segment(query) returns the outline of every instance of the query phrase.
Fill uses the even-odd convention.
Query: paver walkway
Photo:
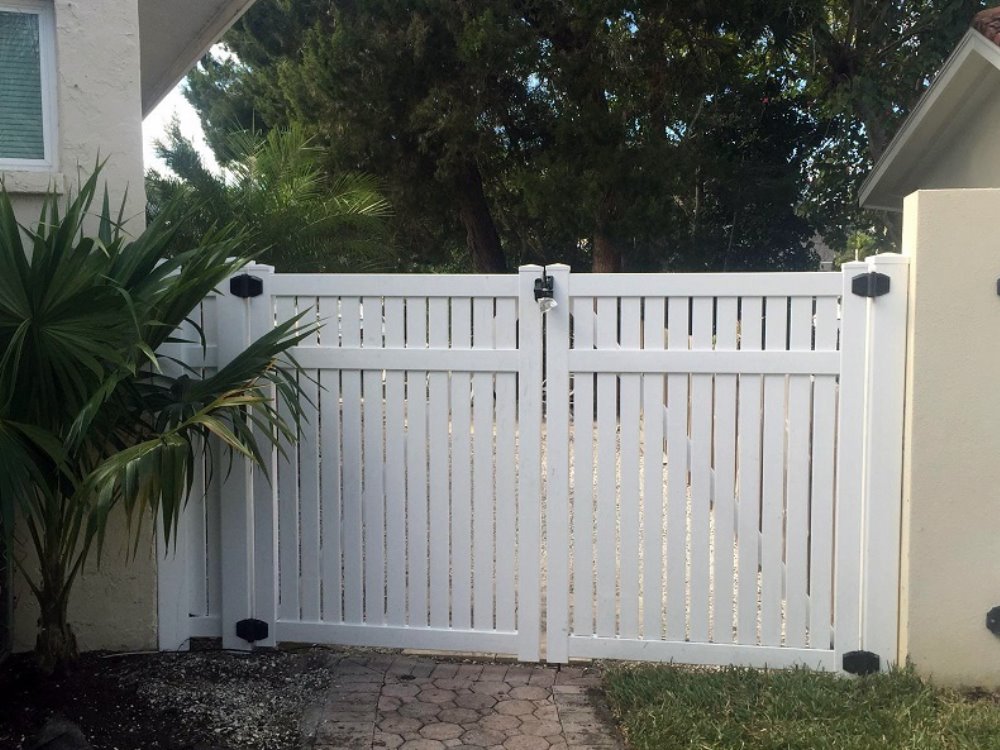
[[[443,750],[450,747],[456,750],[558,750],[623,747],[608,720],[595,669],[578,667],[547,667],[530,665],[467,663],[402,656],[375,654],[343,657],[337,661],[332,686],[323,703],[309,708],[303,718],[303,734],[308,738],[304,747],[313,750]]]

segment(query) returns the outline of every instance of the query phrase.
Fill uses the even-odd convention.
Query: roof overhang
[[[1000,48],[977,31],[970,28],[905,121],[860,189],[859,202],[865,208],[901,211],[905,196],[927,186],[924,179],[928,168],[954,146],[952,135],[960,132],[981,108],[987,97],[996,96],[1000,77]]]
[[[141,56],[142,113],[144,117],[166,96],[209,49],[251,6],[255,0],[138,0]]]

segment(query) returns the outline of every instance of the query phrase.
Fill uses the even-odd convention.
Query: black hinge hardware
[[[890,289],[890,276],[876,272],[870,272],[857,275],[852,278],[852,292],[856,295],[871,298],[875,298],[889,293]]]
[[[247,274],[243,274],[232,277],[230,281],[230,293],[234,296],[244,298],[250,298],[260,296],[263,292],[263,283],[261,278]]]
[[[845,653],[843,656],[842,663],[843,670],[848,673],[860,676],[864,676],[880,672],[880,657],[875,653],[862,650]]]
[[[264,640],[268,637],[269,631],[268,623],[257,619],[245,619],[236,622],[236,635],[240,638],[250,643]]]
[[[996,606],[989,610],[986,616],[986,628],[995,635],[1000,636],[1000,606]]]

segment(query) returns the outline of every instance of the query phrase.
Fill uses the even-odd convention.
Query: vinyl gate
[[[225,647],[249,647],[236,633],[236,622],[253,618],[269,626],[257,645],[296,642],[509,653],[529,661],[593,657],[838,668],[840,654],[862,648],[895,660],[907,262],[901,256],[879,256],[836,273],[625,275],[572,274],[564,266],[549,266],[557,306],[542,316],[533,291],[543,269],[529,266],[510,276],[344,276],[275,274],[268,266],[247,269],[263,281],[263,295],[248,300],[221,293],[202,304],[202,323],[214,340],[204,355],[192,346],[179,353],[195,366],[216,367],[275,323],[305,309],[326,322],[320,333],[294,350],[310,402],[298,445],[283,458],[273,454],[272,484],[244,469],[206,486],[184,515],[177,551],[160,564],[160,639],[162,649],[183,648],[192,636],[222,636]]]

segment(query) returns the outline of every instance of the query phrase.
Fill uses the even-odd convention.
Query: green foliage
[[[268,394],[275,388],[297,417],[298,391],[293,363],[282,364],[281,355],[309,331],[294,328],[296,321],[283,322],[214,375],[203,377],[156,350],[174,342],[173,333],[207,294],[245,263],[243,234],[211,231],[198,244],[178,252],[174,241],[185,217],[166,206],[142,234],[131,241],[109,209],[106,195],[98,220],[90,215],[101,170],[96,170],[61,212],[57,196],[47,196],[37,227],[19,227],[7,192],[0,190],[0,303],[0,515],[3,529],[22,528],[39,565],[21,568],[42,610],[36,651],[43,666],[50,669],[75,655],[75,641],[65,615],[73,583],[93,550],[100,549],[110,513],[123,507],[136,538],[144,517],[155,519],[168,541],[191,487],[193,463],[211,446],[262,464],[260,443],[293,439],[293,428],[279,417]]]
[[[328,173],[323,167],[324,154],[298,125],[267,132],[240,130],[215,134],[224,174],[218,175],[207,169],[193,144],[182,136],[175,121],[168,130],[166,143],[158,144],[158,153],[179,179],[163,176],[151,170],[147,176],[148,214],[152,220],[165,208],[179,204],[186,208],[184,225],[176,230],[173,247],[190,248],[206,233],[220,226],[237,226],[246,233],[241,250],[246,256],[277,266],[283,272],[386,270],[398,265],[385,232],[385,220],[392,214],[376,180],[368,174],[349,172]]]
[[[589,3],[532,3],[498,0],[469,4],[433,0],[399,3],[392,0],[260,0],[225,38],[233,58],[205,61],[190,77],[189,97],[201,113],[212,143],[234,122],[266,128],[300,124],[329,148],[328,169],[362,169],[382,177],[396,213],[390,220],[394,239],[412,267],[447,265],[465,247],[465,267],[493,271],[526,261],[563,260],[597,269],[807,269],[816,263],[807,243],[816,232],[838,249],[859,230],[872,237],[880,251],[898,247],[898,217],[857,208],[858,187],[982,1],[739,0],[665,4],[638,0],[601,0]]]
[[[906,748],[913,750],[977,749],[997,746],[1000,735],[1000,710],[992,700],[975,700],[952,691],[933,688],[908,670],[853,680],[830,674],[802,670],[764,671],[735,668],[693,670],[667,666],[615,666],[605,674],[605,687],[613,709],[632,750],[685,750],[753,748],[757,750],[874,750],[878,748]]]

